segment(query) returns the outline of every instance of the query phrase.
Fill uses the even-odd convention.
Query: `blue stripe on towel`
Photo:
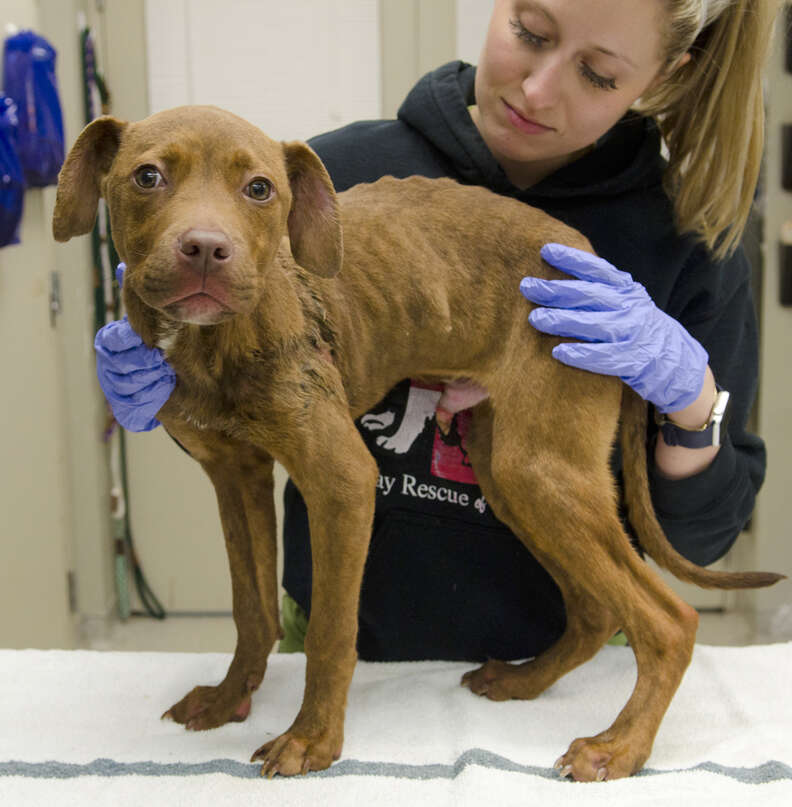
[[[98,759],[88,764],[77,764],[54,761],[35,763],[18,761],[0,762],[0,775],[28,778],[69,779],[87,776],[114,777],[122,776],[167,777],[189,777],[220,773],[237,778],[251,779],[260,777],[260,765],[220,759],[199,763],[159,763],[150,761],[123,763],[108,759]],[[558,772],[553,769],[522,765],[482,749],[472,749],[463,753],[453,765],[434,764],[420,765],[342,760],[327,770],[309,773],[310,777],[374,776],[418,780],[455,779],[470,765],[554,779],[558,779]],[[744,784],[763,784],[792,779],[792,767],[777,761],[771,761],[751,768],[732,767],[705,762],[691,768],[666,771],[645,768],[636,775],[642,777],[705,771],[727,777]]]

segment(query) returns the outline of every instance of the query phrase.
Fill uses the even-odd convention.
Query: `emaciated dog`
[[[246,717],[279,632],[272,460],[282,463],[304,497],[309,512],[314,570],[304,700],[292,727],[256,752],[264,773],[289,775],[326,768],[341,754],[346,697],[356,660],[357,605],[372,522],[378,470],[353,423],[401,379],[470,380],[490,394],[474,408],[467,449],[482,490],[497,516],[510,527],[551,574],[564,594],[567,630],[555,646],[534,660],[517,666],[494,661],[465,676],[462,683],[492,699],[533,698],[596,652],[617,629],[624,629],[637,660],[638,676],[633,694],[612,725],[596,737],[575,740],[557,767],[577,780],[611,779],[635,773],[648,757],[658,726],[691,658],[698,617],[640,558],[621,525],[609,458],[620,421],[628,515],[645,552],[680,578],[706,586],[753,587],[775,583],[780,574],[718,574],[693,565],[673,551],[657,522],[647,493],[646,405],[617,379],[568,368],[550,356],[559,339],[538,333],[527,321],[531,307],[517,290],[522,276],[563,277],[538,256],[541,245],[551,240],[590,250],[582,235],[525,204],[447,180],[386,178],[336,195],[324,167],[306,144],[275,142],[247,122],[213,107],[182,107],[130,124],[105,116],[85,127],[59,175],[53,234],[60,242],[92,229],[100,195],[107,199],[117,251],[127,265],[123,294],[130,323],[149,346],[161,345],[179,380],[173,395],[157,416],[169,432],[200,462],[216,488],[232,575],[237,647],[226,677],[218,686],[196,687],[165,714],[190,729],[207,729]]]

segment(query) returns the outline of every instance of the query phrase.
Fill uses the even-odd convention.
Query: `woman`
[[[316,138],[310,143],[325,163],[338,190],[388,174],[442,176],[484,186],[543,209],[586,234],[603,261],[556,245],[544,248],[544,257],[578,279],[549,284],[526,278],[520,290],[540,306],[530,314],[535,328],[579,339],[556,350],[556,358],[587,370],[618,375],[655,406],[661,428],[653,429],[650,474],[654,506],[670,540],[681,553],[698,563],[711,563],[727,551],[750,516],[766,468],[763,443],[744,429],[757,384],[757,338],[748,265],[739,243],[751,204],[762,148],[761,71],[777,3],[760,0],[496,0],[478,70],[457,61],[424,77],[409,94],[395,121],[362,122]],[[440,393],[406,380],[358,424],[380,467],[375,526],[361,597],[359,653],[369,660],[522,658],[539,654],[559,637],[565,624],[564,605],[554,582],[510,532],[493,517],[464,458],[467,390],[451,390],[442,402],[458,410],[449,439],[440,437],[431,415]],[[121,423],[129,428],[150,428],[173,386],[159,353],[145,349],[125,325],[112,336],[97,335],[100,381]],[[310,609],[311,564],[307,516],[298,492],[290,484],[285,499],[285,648],[300,648],[300,626]],[[127,372],[122,396],[115,391],[125,370],[123,356],[137,356],[142,388],[129,395],[136,376]],[[728,397],[732,415],[727,429],[721,419]]]

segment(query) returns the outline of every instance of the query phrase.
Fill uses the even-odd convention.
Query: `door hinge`
[[[72,614],[77,613],[77,597],[76,574],[74,571],[67,571],[67,586],[69,609]]]
[[[57,270],[50,273],[49,313],[50,315],[50,323],[51,327],[55,327],[56,323],[56,317],[62,312],[61,295],[61,289],[60,274]]]

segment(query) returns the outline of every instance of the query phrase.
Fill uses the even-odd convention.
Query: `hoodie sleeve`
[[[731,393],[731,410],[726,439],[713,463],[701,473],[683,480],[670,480],[661,475],[650,459],[650,481],[653,500],[658,517],[670,541],[679,552],[692,561],[702,565],[713,563],[727,552],[751,517],[757,493],[764,479],[766,464],[765,446],[761,439],[746,430],[756,393],[758,373],[758,333],[750,280],[750,266],[741,248],[726,262],[713,268],[713,281],[704,293],[699,292],[677,318],[710,354],[710,364],[718,384]],[[701,289],[702,266],[688,266],[683,276],[695,279]]]

